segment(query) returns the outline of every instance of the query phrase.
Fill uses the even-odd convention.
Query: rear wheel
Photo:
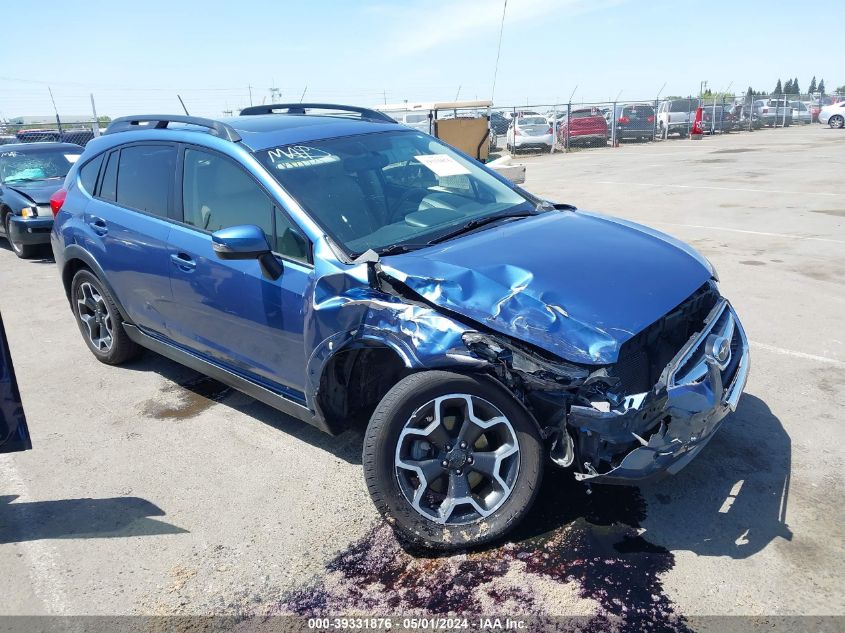
[[[542,476],[542,445],[536,426],[519,403],[498,384],[487,378],[478,378],[442,371],[430,371],[408,376],[394,386],[377,406],[366,431],[363,455],[364,473],[369,492],[376,506],[398,534],[406,540],[434,549],[445,550],[470,547],[491,541],[507,533],[526,515],[534,501]]]
[[[83,269],[76,273],[71,283],[71,300],[73,313],[86,344],[97,359],[106,364],[117,365],[137,357],[143,349],[130,339],[123,328],[123,319],[113,300],[95,275],[88,270]]]
[[[34,256],[36,248],[34,245],[27,245],[13,240],[11,230],[12,212],[7,212],[3,219],[6,236],[9,243],[13,251],[17,257],[24,259],[30,258]]]
[[[845,125],[845,118],[841,115],[835,115],[830,118],[828,123],[831,128],[840,129]]]

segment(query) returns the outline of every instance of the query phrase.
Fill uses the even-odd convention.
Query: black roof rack
[[[322,110],[357,113],[361,119],[390,123],[397,123],[394,119],[382,112],[375,110],[361,107],[344,105],[321,103],[284,103],[280,104],[271,104],[246,107],[239,113],[243,116],[253,115],[274,114],[281,110],[287,111],[284,114],[302,115],[306,114],[306,110]]]
[[[105,134],[144,129],[166,129],[170,123],[178,123],[207,128],[212,135],[234,142],[240,141],[241,137],[234,128],[222,122],[206,118],[182,115],[139,115],[122,117],[113,120],[108,127]]]

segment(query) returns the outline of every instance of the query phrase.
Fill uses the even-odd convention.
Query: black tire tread
[[[130,339],[123,327],[124,322],[120,311],[111,295],[96,275],[90,269],[84,268],[76,272],[71,283],[71,308],[84,339],[85,343],[99,361],[109,365],[120,365],[137,357],[143,352],[143,348]],[[77,287],[85,280],[95,285],[107,303],[114,324],[112,336],[113,340],[112,346],[108,353],[104,354],[93,349],[89,344],[77,311],[75,298]]]
[[[536,476],[532,477],[530,473],[520,474],[520,485],[528,489],[527,501],[503,521],[464,540],[453,541],[443,539],[444,527],[427,521],[402,500],[399,509],[389,503],[379,476],[378,451],[379,439],[395,421],[389,416],[405,400],[415,394],[460,380],[468,386],[481,383],[477,378],[446,371],[433,370],[411,374],[400,381],[390,389],[373,412],[365,434],[362,459],[365,481],[374,505],[405,541],[430,549],[445,551],[475,547],[496,540],[514,528],[525,516],[533,504],[542,480],[542,444],[534,422],[526,418],[522,431],[531,428],[537,443],[538,455]],[[429,529],[423,530],[426,534],[411,531],[406,528],[407,524],[428,524]],[[502,389],[500,395],[513,398]],[[523,445],[522,456],[528,454]],[[521,408],[520,404],[513,400],[514,405]]]

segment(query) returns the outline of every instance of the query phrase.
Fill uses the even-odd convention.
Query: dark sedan
[[[39,245],[49,244],[53,220],[50,202],[51,196],[60,189],[68,172],[83,150],[81,146],[68,143],[47,142],[3,145],[0,149],[0,234],[7,239],[16,255],[21,258],[33,257]]]
[[[702,126],[704,133],[726,133],[735,129],[736,123],[736,119],[732,113],[727,109],[719,105],[713,106],[703,106],[702,119]]]

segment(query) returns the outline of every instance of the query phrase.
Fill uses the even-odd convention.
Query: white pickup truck
[[[700,104],[699,99],[691,98],[685,99],[678,99],[662,101],[658,109],[658,132],[661,138],[665,139],[671,134],[677,134],[683,137],[687,136],[691,127],[696,111]]]

